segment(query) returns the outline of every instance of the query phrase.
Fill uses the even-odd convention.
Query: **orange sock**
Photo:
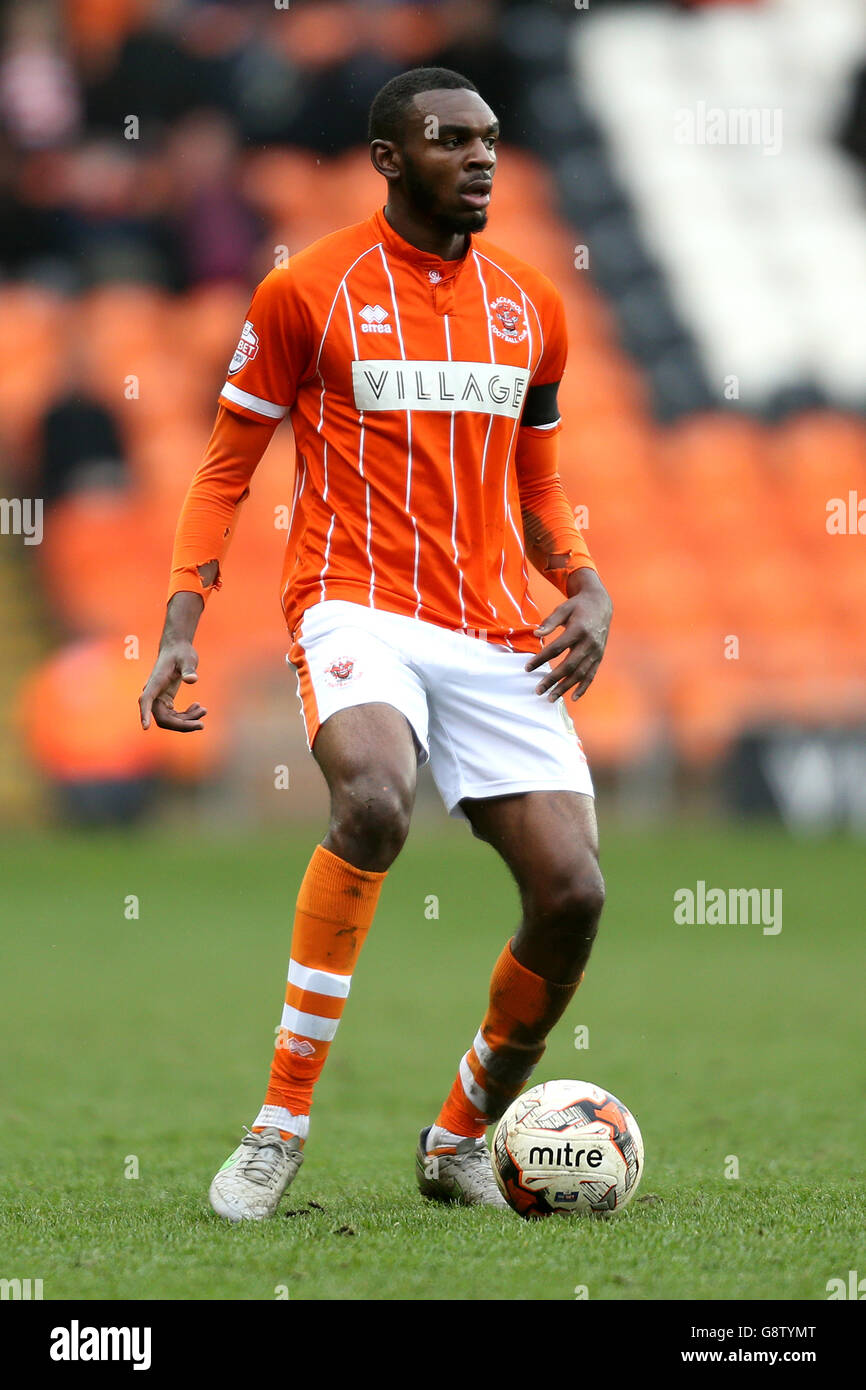
[[[461,1061],[457,1077],[436,1121],[436,1125],[462,1136],[481,1137],[490,1123],[498,1119],[521,1091],[544,1051],[547,1036],[562,1015],[584,976],[573,983],[559,984],[548,981],[530,971],[515,959],[509,942],[499,957],[491,978],[488,1010],[472,1046]]]
[[[315,850],[299,890],[293,933],[285,1001],[264,1104],[252,1127],[256,1131],[276,1126],[284,1138],[295,1136],[303,1141],[307,1138],[313,1090],[327,1058],[349,992],[352,974],[367,932],[372,923],[385,873],[357,869],[319,844]]]

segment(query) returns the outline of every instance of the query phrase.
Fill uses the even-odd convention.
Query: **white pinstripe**
[[[413,525],[415,549],[414,558],[413,585],[416,598],[415,618],[419,615],[421,604],[421,597],[418,585],[418,577],[420,542],[417,520],[410,506],[413,461],[412,416],[411,410],[406,409],[407,433],[407,465],[405,506]],[[406,355],[398,304],[394,282],[384,249],[381,243],[379,247],[382,260],[389,282],[395,321],[402,360],[406,361]]]
[[[466,618],[465,603],[463,595],[463,572],[459,562],[459,556],[456,539],[456,533],[458,506],[457,487],[454,456],[454,443],[455,411],[450,413],[450,430],[449,443],[453,506],[452,507],[452,524],[451,539],[453,550],[454,562],[458,572],[458,595],[460,603],[462,628],[466,629]],[[449,319],[447,314],[443,316],[445,332],[447,357],[449,362],[453,360],[452,356]]]
[[[362,409],[358,416],[360,431],[358,460],[359,474],[365,481],[366,519],[367,523],[366,542],[367,554],[370,570],[369,607],[374,608],[375,572],[371,547],[372,532],[370,486],[364,471],[363,461],[365,433],[364,413]],[[354,358],[359,359],[357,336],[352,316],[351,305],[346,287],[346,276],[341,284],[345,300],[348,320],[352,341]]]
[[[496,362],[495,350],[493,341],[489,308],[488,292],[481,268],[479,259],[480,253],[473,250],[476,261],[477,273],[481,284],[488,327],[488,338],[491,364]],[[500,568],[500,581],[501,585],[520,617],[521,623],[525,625],[525,620],[521,606],[514,597],[507,585],[504,578],[505,550],[503,546]],[[506,518],[513,524],[507,499],[508,468],[507,463],[504,472],[504,505]],[[504,642],[510,651],[514,649],[507,635]],[[515,420],[512,432],[512,443],[518,422]],[[480,257],[492,265],[496,265],[486,257]],[[506,461],[510,454],[511,444],[506,454]],[[515,630],[510,627],[509,634]],[[485,458],[486,456],[486,440],[485,442]]]

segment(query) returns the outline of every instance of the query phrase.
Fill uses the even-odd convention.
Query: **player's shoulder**
[[[514,282],[532,301],[540,313],[552,311],[561,300],[560,291],[552,280],[536,267],[486,237],[475,235],[472,242],[474,251],[485,261],[489,263]]]
[[[372,219],[335,230],[289,256],[263,279],[258,289],[270,295],[287,296],[297,292],[306,297],[312,292],[335,291],[355,261],[377,245],[378,241]]]

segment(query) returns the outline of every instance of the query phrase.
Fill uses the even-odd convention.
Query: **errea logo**
[[[366,304],[359,313],[359,317],[362,321],[361,326],[361,331],[367,333],[391,333],[393,327],[384,321],[389,317],[388,312],[378,304],[374,306]]]

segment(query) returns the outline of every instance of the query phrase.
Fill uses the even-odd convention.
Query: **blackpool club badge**
[[[333,661],[325,670],[324,675],[328,685],[337,687],[347,684],[353,677],[360,674],[353,659],[341,659]]]
[[[522,308],[513,300],[505,296],[500,296],[489,303],[492,330],[496,335],[511,343],[518,343],[524,340],[528,331]]]

